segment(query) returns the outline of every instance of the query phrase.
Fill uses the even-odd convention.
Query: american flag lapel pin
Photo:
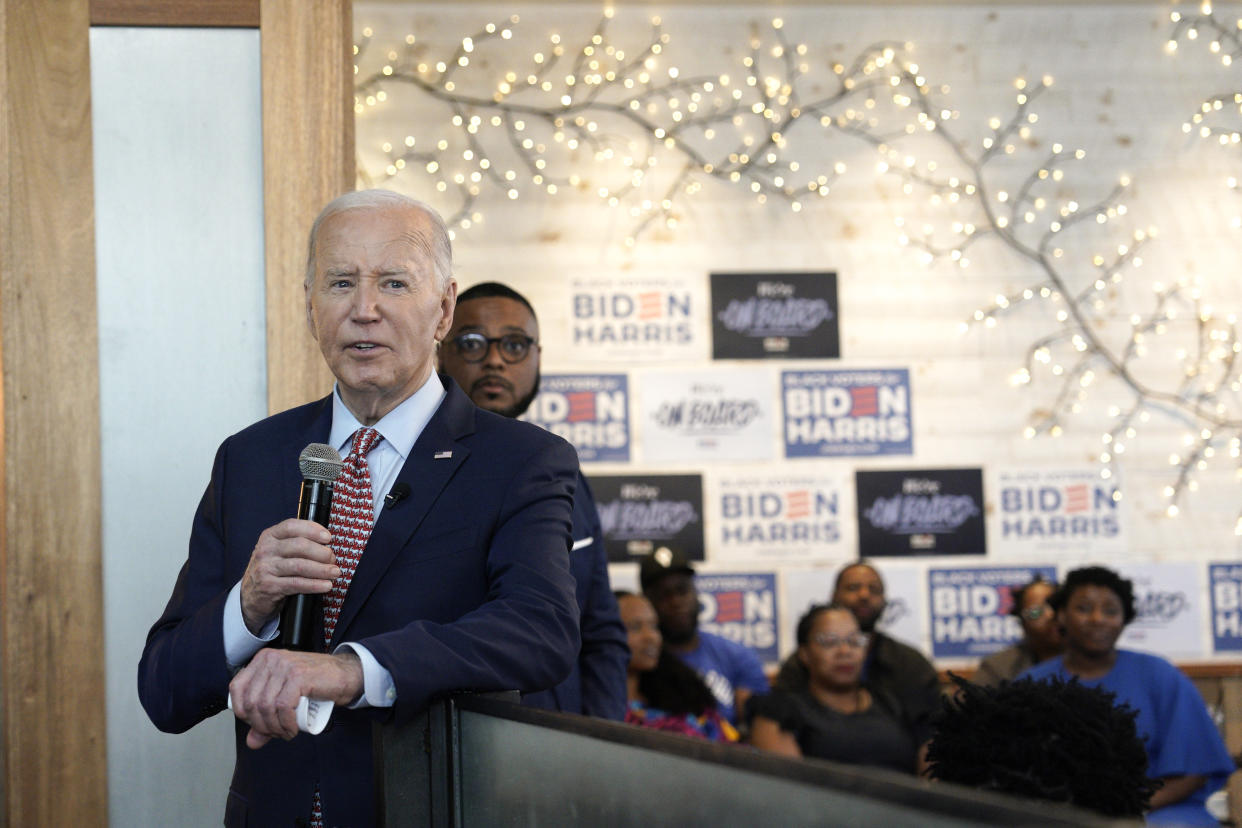
[[[452,455],[452,451],[439,451],[434,454],[433,459],[449,459]]]

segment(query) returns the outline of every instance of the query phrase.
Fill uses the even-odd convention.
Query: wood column
[[[348,0],[262,0],[260,18],[263,88],[263,139],[267,297],[268,411],[277,412],[328,393],[333,379],[308,332],[303,294],[307,236],[312,221],[324,204],[341,193],[354,189],[356,179],[354,149],[352,2]]]
[[[0,370],[3,374],[3,526],[0,535],[0,712],[4,749],[4,816],[12,826],[101,824],[107,814],[101,554],[99,403],[89,53],[90,10],[88,0],[0,0],[0,102],[0,249]]]

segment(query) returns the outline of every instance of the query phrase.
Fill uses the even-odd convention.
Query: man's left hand
[[[358,656],[348,649],[335,655],[299,652],[265,647],[232,680],[229,687],[235,715],[250,724],[251,728],[247,736],[247,745],[255,750],[274,737],[290,740],[298,734],[296,711],[301,697],[332,701],[340,706],[352,703],[363,693],[363,670]]]

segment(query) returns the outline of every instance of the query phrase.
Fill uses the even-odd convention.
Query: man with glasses
[[[458,296],[453,325],[439,352],[441,369],[480,407],[513,419],[526,411],[539,389],[541,352],[537,319],[533,308],[522,294],[498,282],[485,282],[469,288]],[[624,717],[626,705],[626,674],[629,657],[627,638],[610,585],[601,525],[590,488],[580,472],[574,502],[570,569],[577,582],[576,595],[580,609],[582,646],[574,672],[554,689],[524,696],[524,703],[537,707],[619,720]]]

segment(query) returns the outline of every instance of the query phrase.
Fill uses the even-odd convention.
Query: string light
[[[808,45],[794,42],[781,17],[752,32],[739,65],[720,73],[693,75],[668,62],[670,36],[653,16],[647,40],[636,49],[615,42],[607,30],[615,15],[608,9],[590,34],[573,44],[554,32],[532,47],[511,39],[520,21],[515,14],[504,28],[492,23],[459,41],[453,53],[433,62],[426,44],[411,35],[390,48],[376,46],[369,28],[355,46],[355,108],[360,118],[391,102],[397,89],[415,89],[441,103],[448,110],[437,152],[427,145],[385,140],[381,163],[360,173],[365,184],[380,184],[401,176],[427,174],[437,190],[455,195],[455,209],[445,211],[448,224],[456,231],[477,211],[485,188],[497,189],[507,200],[590,193],[606,204],[624,208],[634,223],[625,236],[628,247],[654,228],[673,228],[682,217],[684,201],[701,193],[705,180],[744,188],[760,204],[774,201],[797,213],[809,199],[826,197],[846,167],[829,152],[795,153],[790,134],[829,136],[853,137],[877,128],[873,111],[883,96],[909,102],[909,91],[891,91],[917,75],[917,67],[902,57],[908,44],[878,44],[861,52],[850,65],[835,64],[827,78],[833,88],[823,92],[823,78],[809,79]],[[518,178],[505,180],[499,173],[501,157],[518,169]],[[383,48],[385,59],[378,65],[368,55]],[[816,158],[815,166],[792,160],[794,156]],[[499,62],[512,67],[498,71],[485,67]],[[461,162],[448,163],[443,147]]]
[[[1177,517],[1181,498],[1199,485],[1194,476],[1227,455],[1242,475],[1242,420],[1236,415],[1242,383],[1236,320],[1213,312],[1192,279],[1154,286],[1147,310],[1128,314],[1128,335],[1107,337],[1121,285],[1143,266],[1143,250],[1157,238],[1157,229],[1133,227],[1124,199],[1132,184],[1126,175],[1097,201],[1074,192],[1073,171],[1086,160],[1085,151],[1039,141],[1037,105],[1054,81],[1051,76],[1015,80],[1012,110],[989,117],[978,134],[967,139],[960,112],[947,103],[950,88],[932,83],[911,59],[911,43],[877,43],[850,60],[816,63],[807,46],[790,39],[792,27],[779,17],[751,32],[736,63],[698,75],[675,65],[661,19],[652,17],[648,35],[636,48],[614,40],[607,31],[615,15],[608,9],[589,35],[572,40],[554,31],[530,40],[516,37],[518,15],[462,38],[443,56],[412,34],[372,60],[374,34],[364,29],[354,51],[358,117],[394,104],[399,91],[413,90],[445,107],[445,118],[381,142],[382,161],[359,174],[370,185],[405,176],[428,176],[436,190],[455,197],[455,209],[443,211],[453,232],[483,226],[486,205],[539,198],[592,198],[621,211],[631,225],[620,234],[625,249],[633,249],[648,232],[676,229],[688,201],[705,193],[705,185],[740,188],[758,204],[778,204],[796,213],[812,199],[828,198],[838,180],[849,172],[897,179],[910,211],[926,206],[945,221],[897,220],[897,240],[929,268],[943,262],[966,270],[977,245],[999,243],[1035,273],[1025,285],[994,297],[961,324],[960,330],[993,329],[1014,313],[1047,311],[1050,328],[1027,347],[1022,366],[1010,375],[1011,384],[1052,398],[1035,406],[1022,433],[1026,439],[1061,436],[1096,394],[1122,392],[1128,402],[1111,407],[1098,458],[1101,477],[1109,480],[1153,413],[1187,424],[1189,441],[1168,457],[1172,480],[1164,489],[1166,515]],[[1208,10],[1191,16],[1174,11],[1169,53],[1183,40],[1202,40],[1226,65],[1242,56],[1241,26],[1227,27]],[[1220,119],[1242,111],[1242,93],[1207,99],[1184,128],[1232,147],[1242,142]],[[1185,371],[1172,388],[1153,385],[1140,365],[1149,354],[1168,355],[1172,340],[1191,343],[1179,360]],[[847,170],[844,153],[798,143],[836,139],[872,145],[877,162]]]

